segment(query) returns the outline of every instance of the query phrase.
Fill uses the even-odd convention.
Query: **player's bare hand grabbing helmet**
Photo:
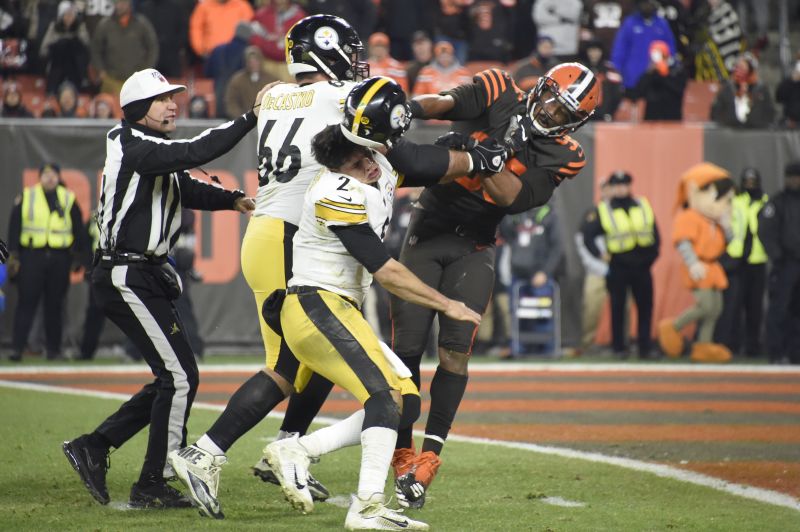
[[[304,73],[320,72],[335,80],[348,80],[357,81],[369,77],[369,64],[361,60],[364,50],[363,43],[354,28],[346,20],[332,15],[320,14],[306,17],[297,22],[286,34],[286,60],[289,72],[293,76]]]
[[[595,75],[586,67],[579,63],[572,62],[556,65],[540,78],[536,86],[528,95],[527,107],[528,117],[532,123],[531,134],[551,137],[556,137],[574,131],[586,122],[594,112],[600,100],[600,85]]]
[[[341,129],[346,138],[357,144],[373,148],[389,147],[407,131],[411,122],[411,114],[405,93],[397,83],[388,77],[376,76],[361,82],[352,89],[345,101],[344,118]]]

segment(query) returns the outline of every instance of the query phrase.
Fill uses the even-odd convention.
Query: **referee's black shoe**
[[[108,449],[89,446],[87,434],[62,444],[62,450],[73,468],[79,475],[85,486],[90,493],[99,503],[104,505],[110,502],[106,481],[106,474],[110,465]]]
[[[128,507],[130,508],[143,509],[147,508],[156,509],[189,508],[193,506],[191,500],[178,490],[169,485],[164,480],[153,485],[141,486],[137,482],[132,485]]]

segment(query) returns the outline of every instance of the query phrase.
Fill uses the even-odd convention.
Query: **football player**
[[[599,84],[591,71],[579,63],[562,63],[549,70],[528,94],[521,92],[506,72],[494,69],[477,73],[472,82],[438,94],[417,96],[411,103],[413,117],[453,120],[456,131],[439,139],[443,144],[458,148],[470,147],[477,139],[492,138],[505,142],[512,155],[501,172],[461,177],[450,183],[434,185],[423,191],[412,214],[400,260],[426,283],[452,298],[466,302],[476,312],[485,312],[494,285],[495,235],[498,224],[504,215],[518,213],[545,204],[559,184],[576,176],[586,163],[582,147],[567,135],[588,121],[599,100]],[[471,323],[454,321],[439,313],[438,365],[430,387],[431,403],[421,452],[417,455],[413,446],[411,426],[401,427],[394,462],[397,496],[402,506],[423,507],[427,490],[442,463],[439,457],[467,385],[467,369],[476,330]],[[435,312],[392,296],[393,349],[411,370],[416,384],[420,383],[419,369]],[[390,153],[390,160],[401,173],[403,162],[393,160]]]
[[[389,291],[403,299],[436,310],[454,320],[478,325],[480,316],[460,302],[448,298],[426,285],[391,257],[381,241],[392,215],[395,188],[402,185],[405,177],[397,174],[381,152],[402,134],[410,120],[402,89],[388,78],[375,77],[354,88],[347,99],[345,123],[327,127],[313,139],[312,146],[316,159],[328,168],[314,179],[306,194],[299,229],[294,240],[294,268],[279,318],[285,340],[305,368],[319,373],[354,394],[364,408],[347,419],[306,436],[273,442],[265,448],[265,457],[279,477],[287,499],[300,511],[310,512],[314,505],[303,482],[310,459],[345,445],[363,445],[358,489],[346,517],[345,527],[350,530],[373,529],[426,530],[428,526],[385,507],[383,492],[402,412],[405,416],[409,399],[415,399],[417,414],[419,397],[410,373],[377,337],[360,311],[373,277]]]
[[[170,454],[169,459],[179,477],[189,489],[190,496],[202,514],[219,518],[223,517],[217,497],[220,468],[226,461],[225,451],[295,389],[304,390],[313,372],[299,369],[297,359],[283,338],[262,321],[262,330],[267,338],[268,366],[243,384],[231,398],[225,410],[214,424],[195,444]],[[406,111],[405,95],[397,84],[386,78],[371,78],[368,88],[373,90],[363,99],[364,107],[348,109],[350,120],[369,133],[369,139],[375,146],[392,143],[400,158],[410,160],[406,165],[412,176],[406,180],[409,186],[420,186],[470,171],[500,171],[505,159],[505,149],[495,143],[485,142],[466,152],[449,150],[438,146],[420,146],[392,137],[368,111],[375,107],[377,117],[390,116],[393,131],[404,132],[410,123],[410,116]],[[269,201],[291,194],[275,187],[270,193],[271,180],[263,182],[256,199],[256,213],[260,207],[283,217],[276,220],[268,214],[263,214],[266,230],[256,226],[255,236],[251,236],[252,222],[245,239],[245,247],[253,244],[252,256],[243,248],[243,268],[247,277],[249,267],[252,275],[262,275],[257,286],[262,289],[272,282],[275,290],[285,288],[292,269],[291,241],[297,229],[301,213],[290,210],[290,205]],[[324,102],[324,96],[330,88],[339,89],[340,83],[324,81],[310,84],[304,89],[313,93],[304,95],[301,87],[287,86],[286,91],[267,91],[262,101],[262,114],[275,117],[274,113],[289,110],[289,126],[279,128],[274,123],[279,117],[260,122],[260,146],[268,145],[271,131],[290,137],[304,125],[309,109],[317,101]],[[293,183],[291,195],[296,205],[303,206],[294,186],[299,178],[309,182],[312,177],[302,171],[293,171],[290,159],[299,162],[305,153],[290,140],[283,139],[277,154],[268,150],[261,150],[262,172],[284,187]],[[257,260],[263,258],[265,250],[271,253],[268,257],[281,257],[284,267],[278,276],[258,271]],[[314,166],[316,175],[323,169],[309,151],[306,159],[309,167]],[[264,460],[264,468],[280,479],[282,474]],[[318,110],[314,118],[319,119],[332,104],[329,100],[326,106]],[[255,294],[258,301],[263,304],[268,294],[261,290]],[[311,483],[304,472],[301,483]],[[414,418],[419,414],[419,403],[417,399]],[[309,512],[313,505],[302,508]],[[285,220],[291,215],[294,223]]]

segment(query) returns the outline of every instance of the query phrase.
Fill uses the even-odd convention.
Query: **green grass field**
[[[91,429],[117,406],[119,401],[0,388],[3,422],[2,469],[0,473],[0,530],[237,530],[314,531],[342,529],[348,496],[356,484],[359,448],[351,448],[325,457],[312,471],[333,491],[335,503],[318,504],[313,514],[304,516],[292,511],[276,486],[264,484],[251,475],[249,468],[258,458],[267,436],[275,434],[278,422],[269,418],[230,449],[228,466],[223,469],[220,496],[227,518],[221,522],[199,517],[195,510],[137,511],[124,509],[128,491],[138,475],[146,434],[142,433],[112,455],[108,480],[112,503],[106,507],[100,506],[89,496],[61,452],[60,443]],[[429,523],[433,530],[452,531],[741,531],[800,531],[800,512],[757,502],[703,487],[607,465],[482,444],[450,442],[444,455],[445,463],[424,509],[411,514]],[[190,441],[199,436],[215,419],[216,412],[195,407],[189,425]],[[581,504],[571,507],[553,505],[551,497]]]

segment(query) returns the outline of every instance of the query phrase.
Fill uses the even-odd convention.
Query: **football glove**
[[[474,148],[477,144],[477,140],[467,134],[451,131],[438,137],[435,142],[435,145],[445,147],[449,149],[461,151],[467,151]]]
[[[472,160],[472,165],[473,173],[491,174],[500,172],[504,168],[504,164],[508,157],[508,154],[505,147],[499,143],[496,139],[487,138],[467,151]]]
[[[517,123],[518,127],[513,132],[506,140],[506,146],[512,153],[512,155],[520,152],[524,149],[530,138],[533,127],[532,121],[529,116],[523,116]]]
[[[0,264],[5,264],[6,260],[8,259],[9,253],[8,249],[5,242],[1,239],[0,240]]]

